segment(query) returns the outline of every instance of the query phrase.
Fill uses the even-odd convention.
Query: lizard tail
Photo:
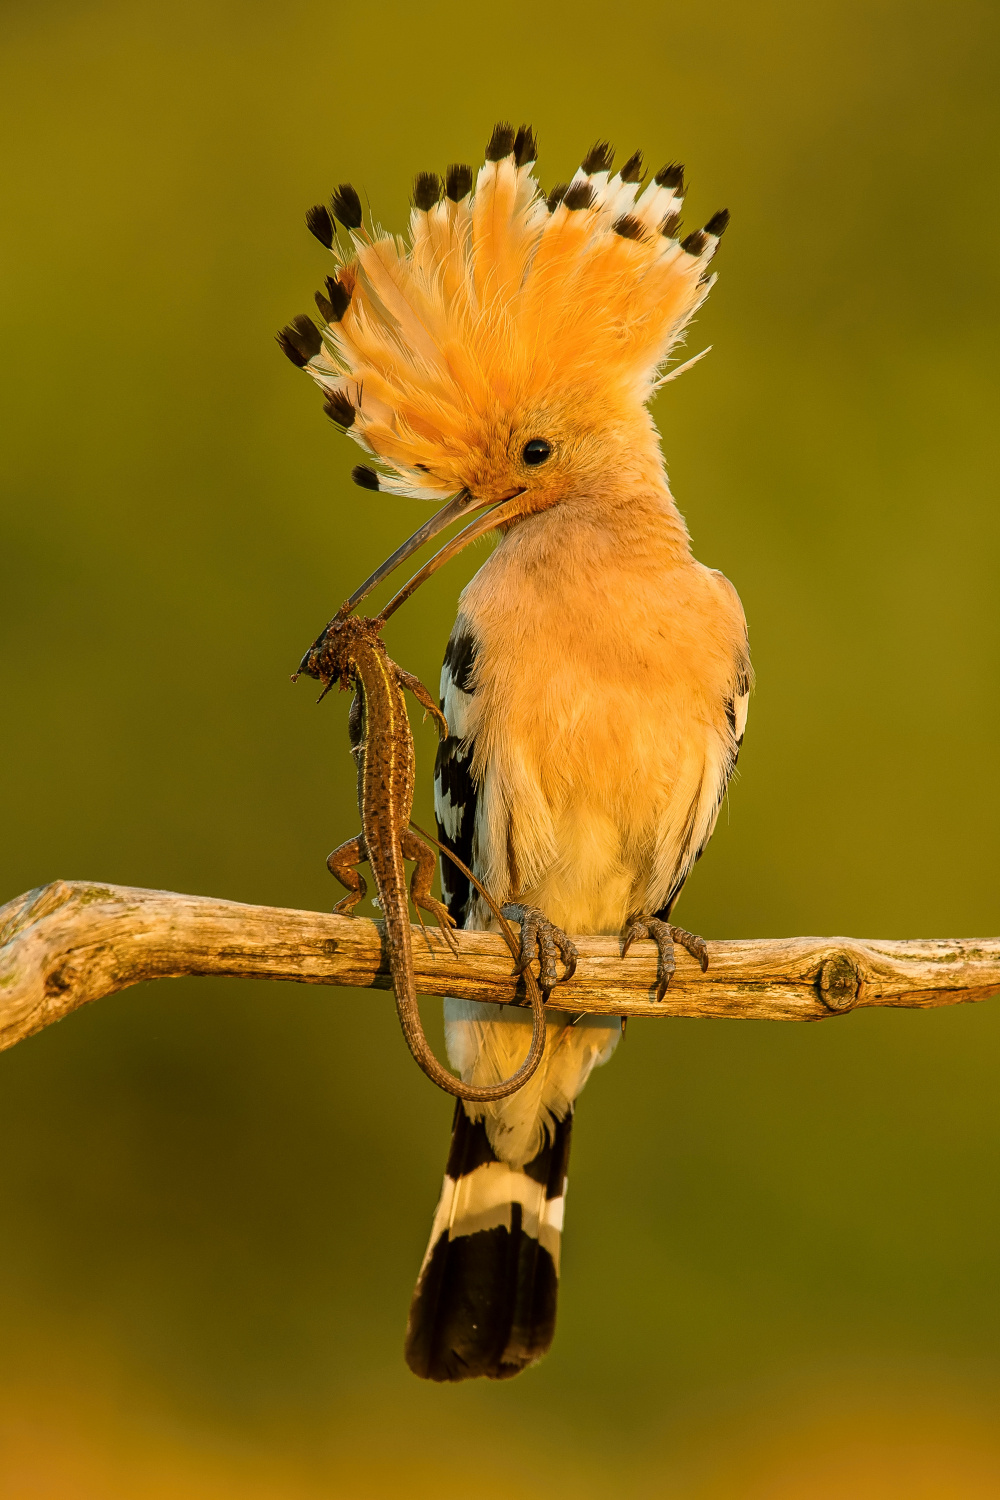
[[[448,1071],[440,1062],[431,1049],[422,1027],[413,975],[411,931],[405,894],[401,903],[407,919],[396,919],[393,914],[398,910],[397,902],[382,900],[389,937],[390,968],[395,996],[397,1013],[406,1043],[419,1067],[438,1087],[458,1098],[472,1102],[485,1102],[506,1097],[522,1087],[538,1068],[544,1052],[547,1026],[542,995],[532,975],[527,975],[533,1018],[531,1045],[523,1063],[510,1077],[493,1086],[476,1086],[468,1084]]]

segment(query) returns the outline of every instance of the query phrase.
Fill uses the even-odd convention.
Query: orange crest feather
[[[349,433],[391,471],[379,476],[379,487],[423,498],[443,498],[468,483],[467,462],[486,432],[516,421],[518,414],[552,410],[570,401],[575,411],[642,408],[652,395],[663,364],[713,284],[706,270],[729,216],[721,213],[682,243],[675,237],[684,190],[680,168],[664,168],[643,190],[637,156],[612,176],[610,148],[596,146],[569,185],[546,200],[533,174],[534,143],[530,131],[498,127],[492,142],[512,143],[510,151],[480,168],[474,187],[457,199],[441,194],[441,184],[429,173],[418,178],[418,201],[437,200],[411,211],[410,244],[395,235],[352,227],[348,252],[328,236],[339,265],[336,281],[347,308],[323,326],[320,348],[283,345],[327,393],[330,414],[355,410]],[[450,193],[472,182],[470,169],[450,169]]]

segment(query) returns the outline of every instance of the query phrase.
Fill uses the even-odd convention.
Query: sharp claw
[[[563,953],[564,973],[560,982],[565,983],[573,977],[577,969],[578,957],[578,953],[574,952],[568,957]]]
[[[565,983],[572,978],[576,970],[579,954],[574,943],[557,929],[553,934],[554,940],[564,966],[564,973],[559,983]]]
[[[706,972],[709,965],[709,956],[705,942],[701,937],[686,930],[674,927],[672,931],[674,939],[680,943],[690,955],[698,961],[702,972]]]
[[[683,943],[682,931],[655,917],[641,917],[631,922],[624,934],[622,945],[622,957],[626,956],[633,942],[639,938],[648,938],[656,944],[658,956],[655,1001],[660,1004],[664,999],[672,977],[675,972],[674,939]],[[702,941],[685,932],[683,936],[693,943]]]
[[[643,925],[633,922],[626,930],[622,937],[621,957],[625,958],[636,940],[639,938],[647,935]]]
[[[555,959],[556,948],[550,933],[541,928],[538,933],[537,940],[540,961],[539,982],[541,988],[546,995],[550,994],[558,981]]]
[[[577,950],[565,933],[548,921],[544,914],[518,903],[507,903],[503,909],[503,915],[520,923],[521,933],[520,953],[515,963],[514,974],[523,974],[537,956],[539,963],[539,987],[547,998],[557,983],[565,983],[575,973],[578,957]],[[557,954],[565,966],[562,980],[558,977]]]

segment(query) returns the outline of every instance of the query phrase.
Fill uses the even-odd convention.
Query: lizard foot
[[[540,963],[539,986],[546,1000],[557,983],[569,981],[575,972],[579,955],[576,946],[562,929],[549,921],[538,907],[517,903],[503,905],[503,916],[519,922],[521,931],[520,954],[515,966],[514,973],[523,974],[537,953]],[[557,952],[564,965],[562,980],[558,978],[556,966]]]
[[[694,958],[699,962],[702,972],[707,970],[709,962],[706,944],[702,938],[670,923],[653,916],[639,915],[629,921],[622,935],[621,956],[625,957],[636,939],[648,938],[655,942],[658,952],[656,1002],[662,1002],[675,968],[674,944],[678,943]]]
[[[359,836],[346,842],[328,856],[327,865],[331,874],[350,892],[333,907],[334,914],[351,915],[354,909],[365,897],[367,890],[367,883],[356,867],[359,862],[367,858],[363,837]]]
[[[445,905],[430,894],[436,860],[435,851],[408,829],[401,834],[400,845],[405,858],[414,861],[416,865],[410,884],[410,897],[417,911],[424,910],[433,916],[453,953],[457,953],[457,946],[452,936],[452,931],[457,924]]]

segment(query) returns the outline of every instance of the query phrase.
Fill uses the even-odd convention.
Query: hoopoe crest
[[[684,188],[682,167],[666,165],[646,183],[638,151],[615,173],[609,145],[598,142],[570,181],[544,195],[534,175],[536,148],[533,132],[500,124],[493,132],[481,170],[452,165],[444,180],[428,172],[416,177],[409,244],[396,235],[365,226],[359,195],[348,183],[307,215],[308,226],[336,257],[337,269],[316,299],[324,324],[300,316],[278,336],[286,354],[313,377],[326,395],[325,409],[381,466],[354,471],[360,484],[427,500],[443,499],[464,488],[484,502],[523,485],[529,512],[532,490],[551,505],[565,487],[601,475],[616,458],[657,442],[646,407],[669,356],[713,284],[708,266],[730,216],[724,210],[684,240],[678,237]],[[535,433],[545,433],[544,484],[523,452]],[[347,230],[346,246],[336,234],[335,219]]]

